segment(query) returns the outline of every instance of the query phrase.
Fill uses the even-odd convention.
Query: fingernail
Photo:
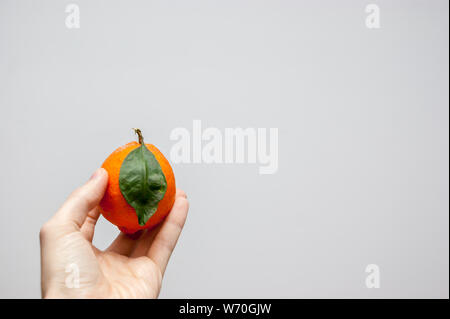
[[[97,178],[101,175],[102,169],[103,168],[98,168],[92,175],[89,180],[93,180]]]

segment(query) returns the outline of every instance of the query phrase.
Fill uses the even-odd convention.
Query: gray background
[[[192,128],[192,119],[201,119],[204,127],[279,127],[279,171],[273,175],[259,175],[256,164],[219,165],[193,164],[173,165],[179,187],[187,191],[191,204],[189,219],[166,273],[161,297],[369,297],[449,297],[449,186],[448,1],[372,1],[381,7],[381,30],[371,30],[365,27],[367,1],[207,0],[151,1],[0,1],[0,165],[0,298],[40,297],[38,228],[51,216],[73,189],[83,183],[115,148],[135,138],[130,127],[141,127],[147,139],[168,155],[173,142],[168,137],[174,127]],[[65,5],[72,2],[81,6],[81,29],[71,31],[65,27]],[[104,249],[119,231],[102,218],[97,228],[95,243]],[[365,267],[373,262],[381,268],[381,289],[365,288]]]

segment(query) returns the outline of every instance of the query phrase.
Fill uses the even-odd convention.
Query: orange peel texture
[[[124,160],[130,152],[141,145],[136,142],[131,142],[117,149],[103,162],[102,167],[109,173],[109,178],[107,188],[104,196],[100,203],[99,208],[101,213],[108,221],[117,226],[123,232],[131,234],[142,229],[151,229],[160,223],[167,215],[170,211],[174,203],[176,191],[175,178],[171,167],[168,161],[160,151],[153,144],[144,144],[155,157],[161,167],[167,183],[167,188],[163,198],[159,202],[156,211],[143,226],[139,225],[135,209],[128,203],[122,194],[119,185],[119,181],[120,169]]]

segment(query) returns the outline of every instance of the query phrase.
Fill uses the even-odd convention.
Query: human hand
[[[40,232],[41,254],[41,286],[43,298],[156,298],[160,291],[162,279],[168,262],[185,222],[189,206],[185,193],[177,189],[176,199],[171,212],[161,224],[152,230],[145,230],[132,235],[121,233],[105,251],[98,250],[92,243],[96,223],[99,217],[98,205],[104,194],[108,180],[108,174],[102,167],[96,171],[88,182],[71,194],[67,200],[53,217],[43,225]],[[79,276],[79,287],[69,287],[66,283],[67,271],[74,268]]]

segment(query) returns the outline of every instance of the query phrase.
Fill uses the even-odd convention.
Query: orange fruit
[[[108,186],[99,206],[101,214],[109,221],[118,227],[122,231],[130,234],[142,229],[152,228],[161,222],[170,211],[175,201],[176,188],[174,174],[168,161],[160,151],[152,144],[144,144],[140,130],[134,129],[139,137],[139,143],[131,142],[116,149],[104,162],[102,166],[109,174]]]

